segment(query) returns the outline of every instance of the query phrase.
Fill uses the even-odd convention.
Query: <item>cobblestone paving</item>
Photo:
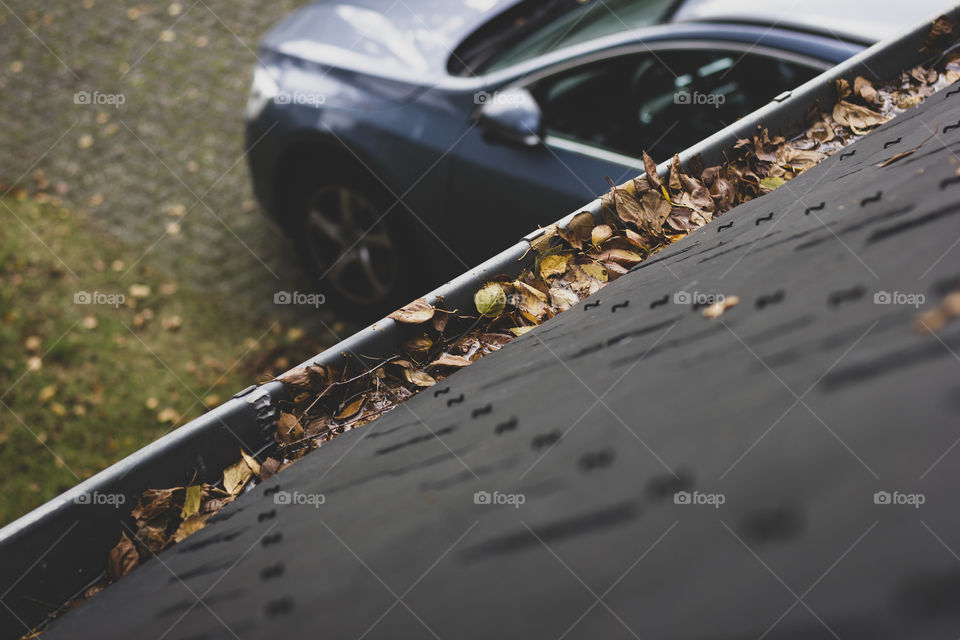
[[[273,305],[273,294],[279,290],[311,290],[287,240],[259,210],[253,197],[242,147],[242,115],[257,41],[268,27],[301,3],[296,1],[203,0],[176,2],[118,2],[114,0],[63,0],[44,10],[25,0],[0,0],[0,182],[32,184],[31,172],[42,169],[53,190],[59,189],[68,205],[84,213],[90,221],[142,250],[151,263],[172,271],[180,280],[226,300],[238,312],[272,316],[293,311]],[[296,319],[310,325],[311,308]]]

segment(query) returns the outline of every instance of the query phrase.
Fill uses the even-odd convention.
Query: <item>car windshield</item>
[[[608,35],[658,23],[665,19],[674,4],[674,0],[579,0],[573,7],[530,31],[485,61],[480,70],[484,72],[495,71],[536,57],[558,49]]]

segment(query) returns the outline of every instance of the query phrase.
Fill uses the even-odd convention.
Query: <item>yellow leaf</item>
[[[180,525],[174,534],[173,540],[178,543],[185,539],[189,536],[203,528],[209,515],[196,514],[184,520]]]
[[[237,495],[253,476],[253,472],[245,460],[241,460],[223,470],[223,479],[224,489],[231,495]]]
[[[199,511],[201,505],[203,488],[198,485],[186,487],[184,503],[181,513],[181,518],[186,519],[195,514]]]
[[[541,260],[539,269],[541,278],[546,279],[553,276],[561,275],[566,272],[569,257],[561,254],[547,255]]]

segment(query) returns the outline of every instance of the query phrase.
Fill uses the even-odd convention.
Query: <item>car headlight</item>
[[[274,80],[267,68],[259,64],[257,64],[254,70],[252,83],[245,110],[245,116],[247,120],[252,120],[258,117],[264,109],[269,101],[273,100],[279,92],[279,86]]]

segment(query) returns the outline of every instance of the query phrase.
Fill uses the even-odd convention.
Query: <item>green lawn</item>
[[[151,268],[148,259],[137,262],[142,253],[98,232],[46,194],[30,197],[21,191],[0,201],[0,488],[0,525],[11,520],[221,402],[253,381],[260,381],[311,355],[324,346],[295,327],[281,326],[275,319],[254,320],[230,316],[220,302]],[[85,292],[99,304],[79,304]],[[119,294],[126,299],[115,307]]]

